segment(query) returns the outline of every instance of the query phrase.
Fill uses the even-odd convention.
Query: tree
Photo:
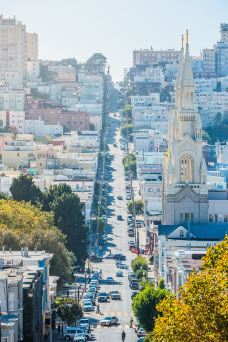
[[[69,325],[72,325],[83,316],[82,308],[76,299],[72,298],[61,297],[57,297],[55,300],[54,305],[57,311],[58,316],[65,322]]]
[[[141,327],[142,326],[146,331],[150,331],[153,329],[155,321],[158,315],[158,312],[156,308],[157,304],[161,302],[167,295],[167,290],[159,288],[160,287],[154,288],[156,287],[152,284],[147,283],[143,291],[137,294],[133,301],[133,305],[132,303],[134,313]]]
[[[42,193],[40,189],[35,185],[31,176],[29,176],[21,174],[18,178],[14,178],[10,188],[10,191],[14,200],[21,201],[29,202],[29,201],[33,204],[38,204],[36,203],[42,202]]]
[[[64,194],[71,194],[73,193],[71,187],[65,183],[62,184],[54,185],[49,188],[43,195],[43,210],[46,211],[51,211],[53,203],[60,197]]]
[[[143,214],[143,206],[144,208],[143,201],[139,199],[137,200],[135,200],[134,203],[135,207],[135,211],[136,215],[140,215]],[[128,212],[133,215],[133,201],[129,201],[127,204]]]
[[[60,282],[70,277],[73,259],[72,255],[65,246],[65,236],[54,225],[52,214],[43,212],[38,208],[29,203],[6,200],[0,200],[0,248],[5,247],[5,249],[19,250],[23,247],[27,246],[31,250],[45,250],[46,252],[53,253],[53,257],[51,261],[51,274],[56,275],[60,277]]]
[[[125,171],[129,171],[130,170],[133,174],[135,177],[136,173],[136,158],[134,154],[133,153],[129,153],[131,154],[126,155],[123,160],[123,163]]]
[[[136,272],[138,270],[142,269],[146,271],[148,270],[148,265],[147,261],[144,257],[140,256],[136,257],[133,261],[132,259],[131,266],[134,272]]]
[[[193,272],[189,277],[179,293],[179,298],[167,298],[157,307],[160,314],[156,321],[152,341],[156,342],[181,341],[192,342],[190,341],[203,342],[220,342],[228,340],[228,298],[227,294],[228,264],[228,236],[224,241],[209,249],[204,259],[201,272]]]
[[[80,200],[78,196],[72,193],[64,193],[59,197],[57,197],[54,201],[51,206],[54,214],[54,222],[57,227],[66,235],[68,249],[73,252],[76,257],[77,264],[83,264],[87,257],[87,230],[82,213],[81,208]]]
[[[124,125],[123,125],[121,129],[121,133],[123,136],[127,136],[128,134],[132,134],[133,129],[133,125],[131,124],[126,124]]]

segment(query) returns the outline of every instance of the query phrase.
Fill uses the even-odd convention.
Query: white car
[[[90,303],[91,304],[87,304],[83,305],[83,311],[86,312],[94,311],[94,306]]]
[[[77,327],[67,327],[64,333],[64,336],[65,340],[70,340],[83,342],[86,341],[85,333],[80,329]]]
[[[118,322],[118,318],[115,316],[108,316],[106,317],[100,321],[100,325],[103,326],[110,326],[114,324],[117,324]]]

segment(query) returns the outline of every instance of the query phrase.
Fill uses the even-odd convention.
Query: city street
[[[119,120],[112,116],[110,118],[110,131],[108,135],[107,142],[113,159],[111,165],[111,178],[108,182],[109,184],[108,193],[109,199],[113,202],[108,206],[107,215],[107,226],[106,230],[107,236],[107,248],[113,253],[123,253],[127,258],[125,263],[129,266],[134,256],[128,249],[128,244],[129,238],[127,234],[127,211],[126,196],[124,178],[124,169],[122,163],[123,153],[120,149],[120,139]],[[119,325],[110,327],[101,327],[99,324],[94,330],[96,340],[100,342],[107,341],[120,341],[122,329],[126,331],[126,341],[136,341],[136,336],[134,330],[129,327],[130,319],[132,315],[131,302],[131,291],[127,276],[129,270],[122,270],[125,277],[116,278],[116,272],[118,270],[113,259],[109,260],[105,260],[101,263],[93,264],[94,268],[102,268],[102,276],[104,280],[109,276],[113,277],[117,284],[107,285],[108,284],[101,285],[100,291],[107,291],[118,290],[121,294],[121,301],[117,300],[110,300],[106,303],[100,303],[101,315],[92,314],[87,316],[93,316],[98,319],[101,319],[106,316],[117,316],[119,320]],[[123,219],[122,221],[117,220],[117,215],[122,215]],[[122,196],[123,200],[118,200],[116,196]],[[115,148],[113,143],[118,144]]]

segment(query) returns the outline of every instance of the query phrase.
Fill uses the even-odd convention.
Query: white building
[[[169,124],[168,149],[164,166],[163,203],[163,224],[168,225],[172,225],[190,221],[191,222],[204,224],[208,222],[208,199],[207,176],[207,168],[202,152],[202,125],[200,115],[195,111],[194,94],[194,83],[188,42],[187,40],[185,57],[181,57],[180,68],[177,78],[176,95],[176,108],[170,116]]]
[[[22,90],[13,90],[10,88],[4,87],[0,87],[0,111],[24,111],[25,95],[24,91]]]
[[[63,126],[61,126],[58,122],[56,125],[52,124],[44,124],[46,123],[42,120],[40,119],[38,120],[25,120],[24,125],[24,133],[29,134],[33,134],[38,137],[40,137],[48,135],[53,136],[58,135],[62,135],[63,133]]]

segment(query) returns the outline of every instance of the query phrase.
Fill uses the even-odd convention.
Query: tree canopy
[[[180,291],[178,298],[166,298],[157,308],[160,314],[156,321],[152,341],[157,342],[175,341],[176,342],[183,341],[190,342],[194,341],[205,342],[217,342],[228,341],[228,297],[227,293],[228,285],[228,236],[224,241],[209,249],[204,259],[201,273],[193,272],[189,277]]]
[[[76,299],[72,298],[61,297],[57,297],[54,302],[54,306],[56,309],[58,316],[65,322],[69,325],[75,324],[75,321],[80,319],[83,315],[82,309],[80,305]]]
[[[66,240],[68,249],[72,251],[76,257],[77,263],[82,264],[84,263],[87,257],[87,230],[81,210],[80,200],[78,196],[72,193],[63,193],[61,196],[56,198],[52,204],[51,207],[53,211],[55,224],[66,236]]]
[[[0,200],[0,245],[2,249],[3,245],[7,249],[19,250],[23,247],[27,246],[31,250],[45,250],[46,252],[53,253],[53,258],[51,262],[51,274],[59,276],[62,280],[68,278],[71,272],[71,267],[73,259],[73,255],[69,252],[65,246],[65,236],[54,225],[52,214],[43,212],[38,208],[28,203],[9,200]]]
[[[21,174],[18,178],[14,178],[10,188],[10,191],[14,200],[21,201],[29,202],[29,201],[33,204],[37,204],[37,203],[42,201],[42,193],[40,189],[35,185],[31,176],[29,176]]]
[[[133,153],[129,153],[131,154],[126,155],[123,160],[123,163],[125,171],[126,171],[130,170],[135,177],[136,173],[136,158],[134,154]]]
[[[158,316],[157,305],[159,303],[165,298],[167,294],[167,290],[159,287],[155,288],[154,284],[146,283],[144,290],[137,294],[133,301],[133,305],[132,303],[134,313],[141,327],[142,326],[146,331],[150,331],[154,328],[155,319]]]
[[[138,199],[134,201],[135,209],[135,211],[136,215],[140,215],[143,214],[143,209],[144,205],[142,200],[140,199]],[[127,204],[127,206],[129,213],[133,215],[133,201],[129,201]]]

